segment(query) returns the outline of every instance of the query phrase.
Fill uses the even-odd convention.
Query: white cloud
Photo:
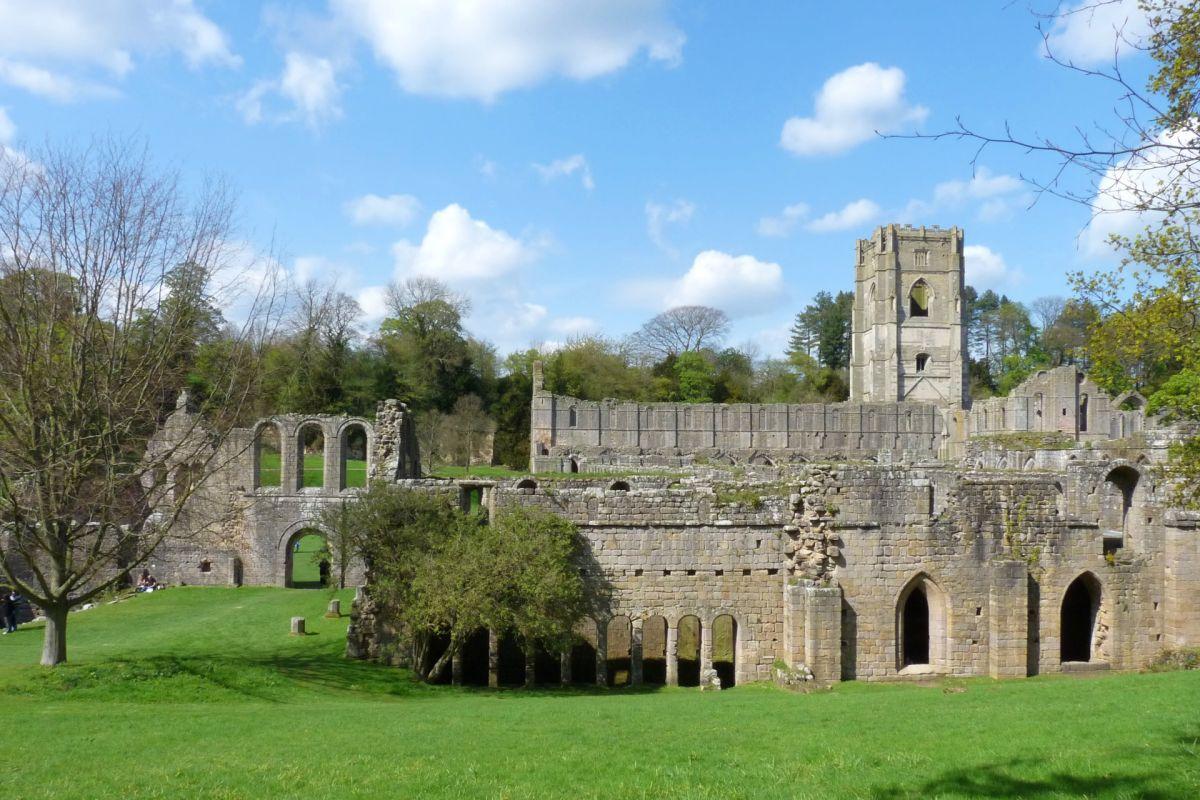
[[[1032,203],[1033,197],[1022,180],[1012,175],[997,173],[982,165],[969,179],[943,181],[934,187],[932,199],[912,199],[901,210],[889,213],[898,223],[919,225],[927,224],[931,215],[952,210],[959,219],[965,211],[973,209],[975,218],[983,222],[996,222],[1009,218],[1013,212]]]
[[[666,238],[665,229],[667,225],[676,224],[685,224],[690,221],[695,211],[695,205],[688,200],[678,199],[667,205],[651,202],[647,203],[645,209],[647,221],[647,231],[650,239],[659,248],[670,255],[674,256],[678,254]]]
[[[387,315],[387,287],[375,285],[362,288],[353,295],[363,313],[363,321],[365,325],[374,326]]]
[[[861,226],[878,218],[883,212],[879,205],[873,201],[864,198],[850,202],[840,210],[829,212],[807,224],[806,229],[813,232],[821,233],[848,230]]]
[[[780,265],[759,260],[749,255],[735,256],[715,250],[707,250],[698,254],[689,270],[680,278],[669,285],[663,297],[662,308],[686,305],[705,305],[722,309],[732,317],[752,316],[774,308],[786,298],[786,291]]]
[[[668,0],[508,0],[475,0],[469,3],[440,0],[332,0],[333,12],[345,25],[369,43],[377,59],[392,69],[400,86],[411,93],[492,100],[510,90],[530,87],[556,76],[583,81],[620,70],[642,51],[652,60],[677,64],[685,37],[667,18]]]
[[[934,200],[938,203],[958,203],[974,199],[987,199],[1012,193],[1021,189],[1024,185],[1019,178],[1005,174],[994,174],[986,167],[981,166],[969,180],[952,180],[936,184],[934,191]]]
[[[111,78],[121,79],[134,69],[136,56],[178,52],[192,69],[207,65],[236,66],[241,60],[232,53],[226,33],[194,7],[193,0],[109,0],[97,3],[89,0],[39,0],[33,3],[0,2],[0,81],[55,100],[67,101],[102,90],[89,79],[80,80],[62,73],[62,69],[86,72],[97,69]]]
[[[1200,170],[1195,167],[1188,155],[1196,149],[1196,136],[1191,130],[1160,134],[1157,144],[1107,169],[1097,186],[1097,191],[1091,202],[1092,217],[1086,230],[1081,234],[1079,246],[1084,255],[1091,257],[1111,256],[1113,251],[1108,239],[1113,235],[1134,236],[1163,218],[1162,208],[1175,194],[1200,181]]]
[[[558,317],[548,323],[549,329],[560,336],[568,337],[577,336],[596,332],[600,327],[599,322],[589,317],[582,316]]]
[[[0,145],[11,143],[16,136],[17,129],[3,106],[0,106]]]
[[[452,204],[432,214],[420,245],[414,245],[407,241],[397,242],[393,247],[397,277],[402,279],[412,275],[428,275],[453,284],[499,278],[536,259],[540,254],[540,245],[519,239],[480,220],[473,219],[467,210],[458,204]]]
[[[567,157],[555,160],[547,165],[537,164],[533,165],[544,181],[550,181],[562,177],[569,177],[578,172],[581,184],[586,190],[591,191],[595,186],[590,167],[585,157],[581,154],[575,154]]]
[[[414,196],[405,194],[395,194],[384,196],[373,194],[367,194],[349,201],[345,206],[345,212],[355,225],[385,225],[399,227],[405,227],[413,222],[420,210],[421,204]]]
[[[875,63],[867,62],[844,70],[828,78],[816,96],[814,114],[810,117],[792,117],[785,122],[781,135],[781,145],[794,154],[804,156],[838,154],[872,138],[878,133],[894,132],[909,124],[918,124],[928,116],[928,108],[910,104],[905,97],[905,73],[898,67],[884,68]]]
[[[757,231],[760,236],[781,238],[790,235],[798,223],[809,215],[810,209],[806,203],[796,203],[785,207],[778,216],[761,218],[757,225]]]
[[[1082,66],[1098,66],[1138,51],[1138,47],[1145,39],[1150,29],[1146,11],[1140,7],[1139,0],[1109,0],[1105,2],[1086,0],[1066,8],[1056,15],[1054,23],[1042,45],[1043,50],[1058,59]]]
[[[237,100],[237,107],[247,124],[256,124],[269,117],[280,122],[301,119],[311,128],[316,129],[326,122],[342,117],[342,110],[339,103],[341,88],[338,84],[336,67],[330,59],[290,51],[286,54],[283,71],[278,79],[258,81]],[[291,108],[285,112],[271,113],[265,110],[267,99],[274,95],[287,102]]]
[[[477,155],[474,162],[481,175],[490,180],[496,177],[498,170],[498,166],[496,162],[481,155]]]
[[[1008,265],[1002,255],[983,245],[966,245],[963,251],[966,283],[978,289],[992,289],[1019,284],[1024,274]]]

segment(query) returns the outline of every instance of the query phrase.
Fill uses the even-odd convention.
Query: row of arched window
[[[282,488],[293,489],[335,487],[339,490],[366,486],[368,455],[368,437],[365,424],[351,423],[343,428],[337,443],[336,476],[327,475],[326,444],[324,431],[319,423],[311,422],[298,426],[295,436],[295,461],[293,474],[286,475],[279,427],[271,423],[261,426],[255,438],[255,488]]]

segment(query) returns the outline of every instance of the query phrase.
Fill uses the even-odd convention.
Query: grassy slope
[[[324,620],[325,591],[178,588],[71,616],[72,666],[48,672],[28,665],[38,655],[39,630],[0,638],[0,718],[8,731],[0,796],[25,798],[158,797],[507,797],[622,798],[923,797],[1200,797],[1200,673],[1111,676],[1089,680],[971,681],[936,687],[849,684],[807,697],[758,686],[710,695],[687,690],[581,692],[464,690],[415,686],[399,671],[341,659],[346,620]],[[294,639],[285,633],[290,615],[306,615],[312,635]]]

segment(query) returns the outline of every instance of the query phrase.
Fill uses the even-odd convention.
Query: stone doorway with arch
[[[287,538],[284,550],[284,565],[283,586],[290,588],[315,589],[327,588],[334,579],[332,562],[328,541],[324,533],[317,528],[309,526],[298,529]]]
[[[902,674],[950,673],[949,654],[949,641],[950,631],[948,601],[945,593],[929,575],[920,573],[909,580],[898,596],[896,603],[896,668]]]

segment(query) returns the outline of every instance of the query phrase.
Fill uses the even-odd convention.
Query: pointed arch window
[[[909,294],[910,306],[909,312],[911,317],[929,317],[929,304],[931,297],[931,293],[928,285],[922,278],[914,284]]]

